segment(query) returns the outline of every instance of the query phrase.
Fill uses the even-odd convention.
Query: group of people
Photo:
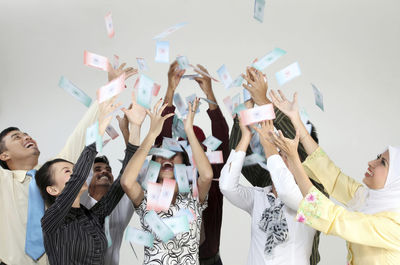
[[[296,94],[291,102],[282,92],[269,91],[264,74],[249,66],[243,74],[251,99],[245,102],[247,109],[273,103],[276,118],[247,126],[242,123],[239,114],[235,116],[231,134],[213,91],[211,79],[206,74],[208,70],[199,64],[199,77],[193,78],[207,97],[209,106],[207,113],[211,121],[212,135],[221,141],[218,151],[222,151],[224,163],[211,164],[206,154],[207,148],[202,143],[206,138],[201,128],[193,124],[199,102],[197,98],[188,106],[188,113],[183,123],[185,136],[175,140],[186,140],[191,152],[184,148],[169,158],[154,154],[151,160],[161,164],[157,182],[162,184],[176,178],[174,166],[180,164],[195,168],[189,193],[181,193],[176,184],[169,210],[156,213],[162,219],[177,216],[181,210],[188,210],[194,215],[188,230],[166,241],[157,236],[146,217],[151,216],[148,204],[149,192],[139,180],[142,169],[152,147],[162,147],[163,138],[177,137],[173,132],[175,107],[173,103],[174,94],[185,71],[180,69],[178,63],[173,62],[168,72],[168,85],[164,101],[160,99],[150,111],[137,104],[133,94],[131,107],[123,108],[124,116],[117,118],[126,146],[122,167],[116,181],[106,156],[97,156],[96,143],[85,146],[86,129],[98,120],[99,134],[103,135],[112,118],[111,114],[120,106],[114,97],[99,104],[93,103],[56,157],[42,165],[37,165],[40,152],[36,142],[30,135],[15,127],[8,127],[0,132],[0,264],[13,265],[38,264],[119,264],[119,252],[126,227],[133,216],[138,216],[143,231],[154,234],[153,246],[144,246],[144,264],[186,264],[217,265],[222,263],[219,251],[222,219],[223,197],[251,215],[251,238],[247,264],[316,264],[321,260],[318,251],[319,232],[340,237],[347,241],[348,264],[400,264],[400,147],[390,146],[370,162],[362,184],[344,174],[330,159],[319,145],[315,128],[311,123],[308,131],[300,118]],[[259,139],[266,162],[244,166],[245,157],[254,151],[248,146],[256,135]],[[137,72],[123,64],[118,68],[109,70],[109,82],[124,73],[127,79]],[[141,126],[147,115],[150,119],[150,128],[141,143]],[[241,173],[254,187],[239,185]],[[335,205],[328,196],[340,202],[344,206]],[[241,244],[239,239],[234,239],[236,244]],[[90,174],[93,178],[86,184]]]

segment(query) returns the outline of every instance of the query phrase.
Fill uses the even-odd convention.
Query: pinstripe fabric
[[[122,197],[124,193],[120,184],[120,177],[128,162],[137,148],[131,145],[128,145],[119,178],[113,183],[108,192],[94,207],[89,210],[82,205],[80,208],[72,208],[72,205],[81,188],[85,182],[90,171],[96,155],[95,144],[92,144],[84,149],[75,166],[70,179],[66,184],[64,189],[56,200],[54,204],[47,209],[42,220],[42,227],[44,238],[44,245],[51,265],[67,265],[74,264],[85,265],[104,264],[104,254],[107,247],[107,240],[104,231],[104,218],[111,213]]]
[[[270,173],[257,164],[251,166],[243,167],[241,172],[244,176],[253,186],[264,187],[268,186],[272,184]],[[285,137],[294,138],[296,133],[294,128],[289,118],[279,110],[280,109],[275,108],[276,117],[274,121],[274,125],[277,130],[281,130]],[[235,149],[241,138],[241,133],[238,118],[235,118],[230,137],[229,144],[230,149]],[[312,253],[310,257],[310,265],[315,265],[320,261],[320,257],[318,249],[320,232],[317,231],[314,238]],[[305,160],[307,156],[303,146],[299,143],[298,151],[301,161]],[[320,190],[326,195],[321,184],[314,182],[316,181],[311,180],[315,186]],[[252,154],[250,147],[246,150],[246,155]]]

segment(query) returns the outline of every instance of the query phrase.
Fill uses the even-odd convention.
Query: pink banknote
[[[99,103],[103,103],[102,102],[111,98],[121,93],[125,88],[125,74],[123,74],[116,78],[104,86],[98,89],[97,92],[97,98]]]
[[[108,72],[109,70],[109,62],[108,58],[103,56],[92,53],[89,52],[85,50],[84,53],[84,64],[90,66],[103,70]]]
[[[147,185],[147,205],[146,209],[148,210],[152,210],[159,211],[158,201],[162,190],[162,185],[158,183],[148,182]]]
[[[243,110],[240,112],[241,122],[245,125],[253,124],[262,121],[275,119],[275,114],[274,109],[272,104],[268,104],[260,106],[249,109]]]
[[[169,208],[174,194],[176,183],[177,182],[173,179],[164,179],[163,182],[159,198],[158,199],[158,211],[168,211]]]

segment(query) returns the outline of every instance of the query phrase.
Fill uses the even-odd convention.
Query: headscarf
[[[362,212],[368,214],[374,214],[380,212],[384,212],[388,211],[400,213],[400,147],[395,147],[389,146],[389,167],[388,174],[384,188],[376,190],[364,186],[358,189],[354,197],[348,204],[349,208],[355,211]]]

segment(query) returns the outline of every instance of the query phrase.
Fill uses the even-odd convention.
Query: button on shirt
[[[285,204],[282,209],[285,215],[287,221],[289,233],[287,239],[284,243],[277,245],[274,249],[272,256],[267,257],[264,252],[266,241],[266,233],[259,228],[259,224],[264,210],[270,206],[267,195],[272,189],[270,185],[264,188],[256,187],[246,187],[239,184],[240,173],[242,168],[245,156],[245,152],[232,150],[228,160],[221,173],[220,182],[220,189],[224,196],[233,204],[249,213],[252,219],[251,226],[251,238],[247,264],[250,265],[270,265],[286,264],[309,265],[309,259],[311,252],[315,230],[295,221],[298,206],[302,198],[300,191],[294,180],[292,175],[285,165],[282,159],[278,155],[272,156],[267,161],[268,167],[278,195],[277,200],[281,200]]]

